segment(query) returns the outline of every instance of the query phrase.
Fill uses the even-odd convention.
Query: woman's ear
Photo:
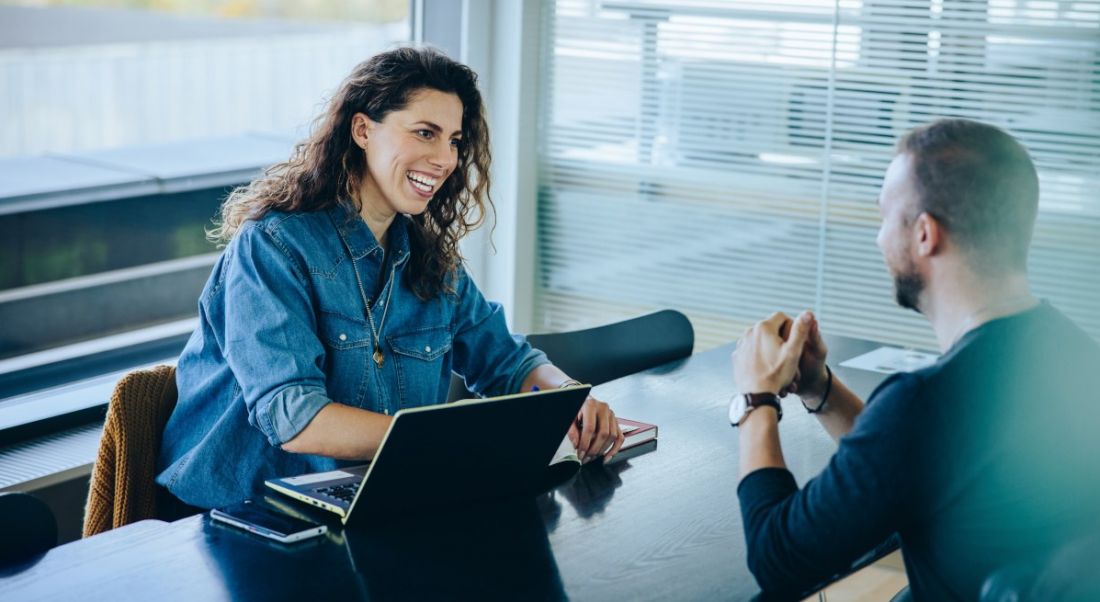
[[[357,113],[353,115],[351,126],[351,134],[354,141],[360,148],[365,150],[367,143],[371,122],[368,116],[363,113]]]

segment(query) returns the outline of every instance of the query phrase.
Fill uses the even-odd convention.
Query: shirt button
[[[383,412],[384,414],[389,415],[389,411],[387,407]]]
[[[343,333],[341,333],[338,338],[342,341],[346,341],[347,339],[347,335]]]
[[[430,346],[425,346],[424,350],[426,353],[430,353],[432,349],[431,348]]]

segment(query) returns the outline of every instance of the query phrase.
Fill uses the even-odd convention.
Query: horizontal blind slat
[[[814,304],[830,331],[927,349],[936,345],[925,320],[894,305],[891,282],[875,244],[879,218],[875,201],[897,137],[912,127],[939,117],[965,117],[994,123],[1011,131],[1030,149],[1040,174],[1042,195],[1030,261],[1033,286],[1100,339],[1100,323],[1088,306],[1100,293],[1100,108],[1100,1],[1061,3],[1059,11],[1012,0],[942,4],[908,0],[661,3],[560,0],[544,4],[544,52],[541,74],[538,237],[539,273],[535,315],[545,330],[562,330],[610,321],[668,305],[686,311],[696,325],[700,349],[730,340],[747,324],[777,309],[794,312]]]

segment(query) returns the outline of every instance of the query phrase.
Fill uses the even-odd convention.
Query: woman
[[[200,295],[200,324],[178,360],[179,402],[167,425],[160,451],[157,482],[165,499],[207,509],[261,494],[264,479],[337,468],[372,458],[397,409],[444,402],[452,370],[462,375],[470,389],[486,396],[557,387],[574,382],[522,339],[509,334],[499,305],[488,303],[462,267],[457,243],[491,207],[489,196],[489,138],[475,73],[432,49],[401,48],[378,55],[355,68],[332,100],[307,141],[297,146],[293,157],[228,197],[213,236],[228,245]],[[581,455],[611,457],[624,440],[608,405],[590,397],[579,414],[584,429],[569,432]]]

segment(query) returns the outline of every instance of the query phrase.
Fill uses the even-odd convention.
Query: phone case
[[[322,535],[327,532],[327,526],[286,515],[253,503],[249,500],[240,504],[223,508],[211,510],[210,514],[212,519],[282,543],[290,543]]]

